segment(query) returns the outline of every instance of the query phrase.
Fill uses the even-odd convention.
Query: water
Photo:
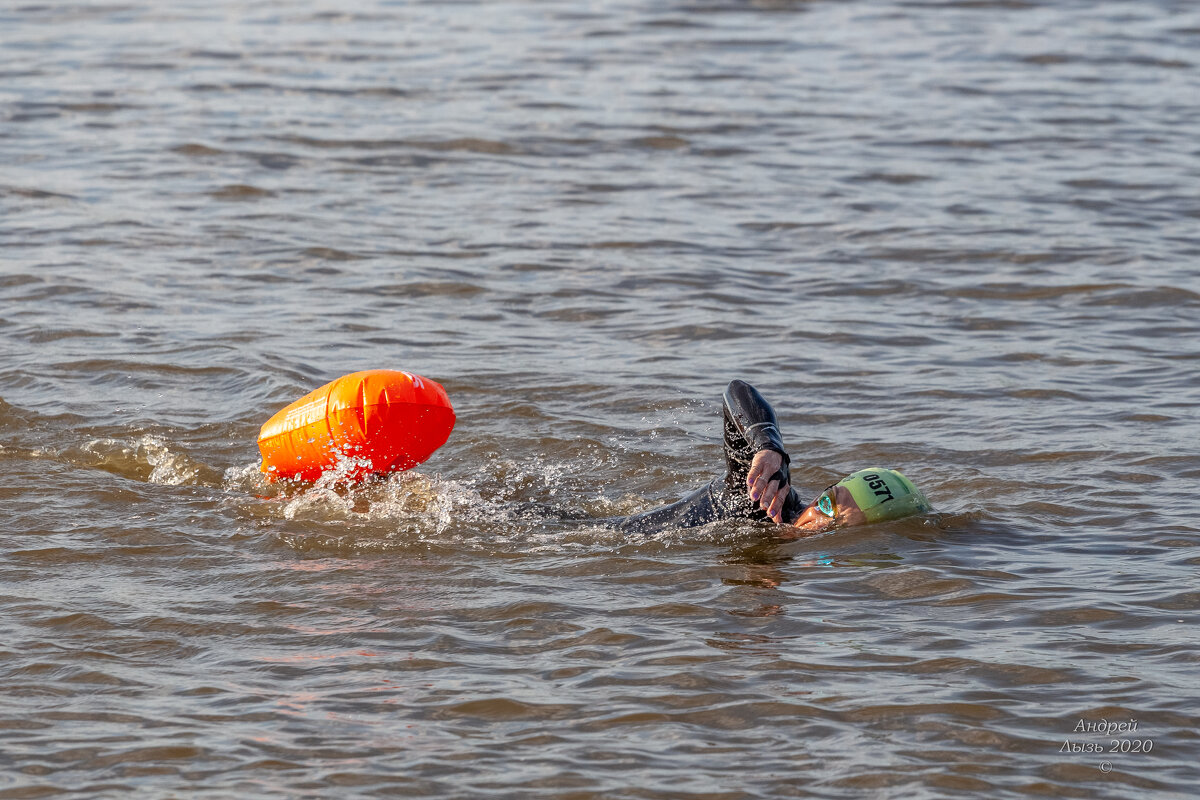
[[[1200,153],[1200,9],[1187,2],[779,2],[741,3],[218,3],[10,5],[0,10],[0,498],[4,521],[0,634],[0,797],[858,798],[1192,797],[1197,780],[1197,547]],[[899,466],[928,493],[937,514],[786,542],[768,524],[728,523],[630,541],[592,521],[673,501],[719,469],[719,394],[732,377],[751,380],[778,408],[798,485],[812,491],[864,465]],[[257,476],[257,427],[284,404],[341,373],[377,367],[403,368],[444,382],[459,415],[451,441],[420,469],[370,487],[274,488]],[[1138,728],[1105,735],[1087,726],[1133,720]]]

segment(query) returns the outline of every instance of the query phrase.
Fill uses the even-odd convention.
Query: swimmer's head
[[[813,530],[823,530],[830,527],[863,524],[895,519],[930,510],[930,504],[921,491],[897,470],[873,468],[855,472],[822,492],[794,523],[798,527]]]
[[[868,523],[895,519],[929,511],[931,506],[921,491],[899,471],[881,468],[873,468],[858,471],[843,479],[836,485],[846,487]]]

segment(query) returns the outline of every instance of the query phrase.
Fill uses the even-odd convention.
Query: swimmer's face
[[[847,487],[836,485],[831,487],[817,497],[809,507],[793,523],[795,527],[811,531],[821,531],[834,528],[865,524],[866,518]]]

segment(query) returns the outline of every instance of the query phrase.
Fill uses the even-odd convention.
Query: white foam
[[[605,496],[604,487],[583,480],[571,462],[551,462],[539,457],[523,462],[499,459],[488,461],[469,474],[451,477],[414,470],[362,481],[347,480],[361,463],[348,457],[313,483],[267,482],[254,465],[226,469],[224,488],[249,516],[283,523],[266,525],[279,540],[292,548],[366,552],[441,546],[504,552],[580,554],[612,551],[631,546],[677,547],[744,539],[746,535],[721,524],[687,531],[664,531],[657,534],[630,536],[600,518],[644,510],[646,500],[627,494],[614,500]]]
[[[173,450],[167,441],[159,436],[147,434],[135,440],[127,440],[108,438],[92,439],[81,448],[82,452],[95,459],[92,465],[123,475],[162,485],[196,484],[200,482],[201,465],[184,453]]]

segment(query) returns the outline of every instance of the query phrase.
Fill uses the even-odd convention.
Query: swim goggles
[[[818,499],[814,505],[821,513],[832,519],[836,517],[837,513],[837,509],[833,494],[834,487],[830,486]]]

